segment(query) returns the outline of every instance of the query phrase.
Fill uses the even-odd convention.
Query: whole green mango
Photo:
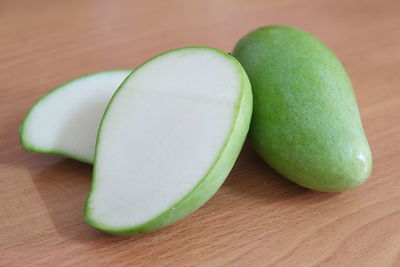
[[[245,69],[252,85],[254,101],[250,135],[254,148],[267,163],[282,175],[301,186],[315,190],[328,192],[341,191],[355,187],[367,180],[370,175],[372,166],[371,152],[362,127],[359,112],[352,85],[344,68],[333,52],[320,41],[307,33],[292,27],[274,25],[258,29],[244,36],[237,44],[233,53]]]

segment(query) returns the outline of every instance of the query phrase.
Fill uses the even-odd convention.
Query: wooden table
[[[216,1],[128,1],[94,0],[90,1],[16,0],[0,0],[0,237],[0,266],[108,266],[115,265],[150,266],[400,266],[400,0],[344,0]],[[346,67],[354,83],[365,128],[374,155],[374,168],[372,178],[360,188],[339,194],[313,192],[299,187],[283,178],[266,165],[247,144],[226,182],[215,196],[194,214],[166,229],[137,237],[119,237],[107,235],[93,229],[84,222],[82,216],[91,176],[91,166],[55,156],[30,153],[21,149],[18,139],[18,127],[29,106],[40,96],[58,84],[80,75],[106,69],[135,67],[156,54],[174,48],[193,45],[211,46],[230,51],[238,39],[253,28],[268,24],[284,24],[296,26],[311,32],[332,47]]]

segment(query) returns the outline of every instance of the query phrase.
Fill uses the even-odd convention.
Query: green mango
[[[304,187],[315,190],[329,192],[341,191],[356,187],[366,181],[370,175],[372,166],[371,152],[363,129],[352,85],[344,68],[333,52],[319,40],[307,33],[293,27],[274,25],[260,28],[244,36],[237,44],[233,53],[245,69],[252,85],[254,101],[250,135],[254,148],[271,167],[288,179]]]

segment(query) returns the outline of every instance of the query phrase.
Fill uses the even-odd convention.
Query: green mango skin
[[[275,25],[260,28],[244,36],[237,44],[233,53],[245,69],[252,85],[254,99],[252,120],[249,134],[254,148],[265,161],[278,172],[293,182],[310,189],[328,192],[336,192],[353,188],[365,182],[371,174],[372,164],[371,152],[363,129],[352,85],[344,68],[333,52],[320,41],[307,33],[292,27]]]

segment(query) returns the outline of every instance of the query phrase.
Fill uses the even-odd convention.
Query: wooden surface
[[[0,266],[101,266],[120,265],[143,266],[400,266],[400,0],[344,0],[216,1],[108,1],[0,0],[0,255]],[[82,74],[106,69],[134,67],[160,52],[179,47],[193,45],[207,45],[230,51],[238,39],[250,30],[266,24],[285,24],[300,27],[314,34],[333,48],[346,67],[354,83],[366,132],[373,152],[374,168],[372,177],[363,187],[339,194],[311,192],[290,183],[272,170],[246,145],[234,169],[218,193],[205,205],[192,215],[168,228],[150,234],[134,237],[116,237],[103,234],[88,226],[82,218],[84,204],[90,183],[91,166],[54,156],[36,154],[23,151],[18,142],[18,126],[28,108],[36,99],[56,85]]]

